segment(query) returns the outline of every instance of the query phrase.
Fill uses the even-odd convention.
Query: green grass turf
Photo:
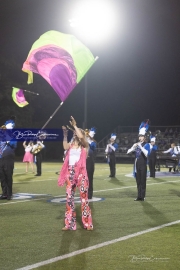
[[[96,164],[94,179],[94,197],[105,198],[102,201],[90,203],[92,211],[94,227],[94,231],[90,232],[85,231],[82,227],[80,213],[80,204],[76,203],[77,217],[77,231],[70,231],[64,232],[60,230],[64,225],[64,216],[65,204],[61,203],[50,203],[49,200],[55,197],[65,198],[65,187],[57,187],[57,180],[58,176],[55,173],[61,168],[61,164],[57,163],[43,163],[43,173],[41,177],[36,177],[31,173],[25,174],[25,168],[22,163],[15,163],[13,193],[25,193],[46,194],[36,196],[32,199],[24,200],[0,201],[0,208],[1,221],[0,234],[1,243],[0,248],[0,270],[13,270],[82,249],[89,247],[124,236],[174,221],[179,220],[180,178],[176,177],[148,179],[147,184],[147,193],[145,202],[133,202],[136,195],[136,184],[134,178],[124,176],[132,172],[132,165],[117,164],[117,176],[114,180],[109,178],[109,169],[107,163]],[[165,228],[94,250],[38,268],[42,270],[53,269],[116,269],[176,269],[180,268],[180,248],[179,244],[180,236],[180,225],[175,225],[170,227]],[[169,258],[165,261],[162,261],[163,258]],[[135,256],[134,262],[131,255]]]
[[[134,269],[147,270],[152,270],[168,269],[170,270],[179,269],[180,265],[179,240],[180,242],[180,225],[170,227],[166,228],[139,236],[136,238],[131,239],[107,246],[72,257],[61,261],[37,268],[39,270],[56,270],[63,269],[72,270],[70,269],[81,270],[85,269],[89,270],[92,269],[105,270],[114,269],[112,270],[126,269],[130,270]]]

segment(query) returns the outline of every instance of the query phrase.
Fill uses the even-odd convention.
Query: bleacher
[[[118,126],[111,132],[105,136],[102,140],[97,143],[96,160],[97,161],[104,161],[106,160],[106,156],[105,152],[106,146],[109,142],[109,140],[111,133],[116,133],[117,137],[115,142],[119,145],[117,152],[116,150],[116,155],[117,161],[120,161],[133,160],[134,156],[133,154],[127,155],[127,151],[134,143],[138,142],[138,133],[139,127],[135,126],[131,126],[123,127]],[[171,143],[173,142],[178,146],[180,146],[180,126],[151,126],[147,134],[147,142],[149,142],[149,136],[151,135],[155,135],[156,137],[156,144],[158,147],[158,151],[162,152],[170,148]]]

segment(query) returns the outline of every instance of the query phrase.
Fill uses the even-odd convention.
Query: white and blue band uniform
[[[37,172],[38,173],[34,176],[41,176],[42,172],[42,153],[41,151],[44,147],[45,149],[45,144],[44,146],[43,141],[37,141],[36,144],[33,145],[33,147],[32,151],[33,153],[36,149],[40,148],[41,149],[39,152],[38,150],[36,154],[34,154],[34,160],[36,164]]]
[[[134,168],[137,186],[137,198],[134,200],[137,201],[143,201],[145,200],[146,190],[147,170],[147,158],[150,153],[148,143],[145,142],[145,136],[146,130],[145,128],[141,128],[139,132],[139,142],[134,144],[127,152],[127,154],[134,152],[135,154],[135,161]]]
[[[156,144],[155,146],[155,140],[156,140],[155,136],[151,136],[150,139],[150,143],[148,145],[148,151],[150,154],[148,156],[148,162],[150,174],[150,178],[151,177],[155,178],[155,171],[156,171],[155,169],[157,156],[157,152],[158,148]]]
[[[6,134],[4,139],[1,138],[0,145],[0,177],[2,192],[2,194],[0,198],[1,200],[4,199],[11,200],[12,198],[12,192],[13,178],[14,162],[15,154],[15,150],[17,146],[17,142],[10,134],[12,129],[14,128],[15,124],[14,120],[9,119],[11,120],[6,121],[4,127],[5,125],[5,130]]]
[[[110,173],[109,177],[115,177],[116,175],[116,157],[115,153],[118,148],[118,144],[115,142],[116,138],[116,134],[112,133],[111,135],[110,142],[106,147],[105,152],[107,155],[107,161],[109,164],[110,169]]]
[[[93,195],[93,179],[95,167],[95,154],[97,145],[95,140],[93,139],[95,134],[96,134],[96,129],[97,128],[93,127],[89,130],[87,137],[87,140],[89,144],[88,157],[87,155],[86,164],[86,168],[88,176],[89,182],[88,195],[88,199],[92,199]]]
[[[171,156],[172,157],[177,157],[179,153],[179,149],[178,148],[175,144],[176,143],[171,143],[171,148],[168,149],[168,150],[161,152],[164,154],[168,154],[168,152]],[[176,166],[175,164],[173,169],[174,171],[175,173]],[[171,172],[172,168],[169,168],[169,172]]]

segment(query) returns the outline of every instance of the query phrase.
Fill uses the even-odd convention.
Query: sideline
[[[49,264],[62,260],[68,258],[84,253],[90,251],[106,246],[132,238],[141,235],[158,230],[172,225],[179,224],[180,222],[180,220],[178,220],[173,222],[164,224],[156,227],[145,230],[135,233],[125,236],[109,241],[102,243],[86,248],[72,252],[71,253],[60,256],[50,259],[44,261],[31,265],[26,266],[22,268],[16,269],[17,270],[29,270]]]

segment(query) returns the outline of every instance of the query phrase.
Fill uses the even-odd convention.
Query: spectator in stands
[[[148,125],[141,128],[142,124],[140,125],[139,136],[139,142],[134,144],[127,152],[127,154],[132,153],[130,152],[135,152],[135,163],[134,167],[137,186],[137,193],[138,191],[137,198],[133,201],[144,201],[145,199],[146,190],[147,170],[147,157],[149,153],[149,148],[148,143],[145,142],[145,137],[146,131],[147,131],[149,126]]]
[[[125,138],[125,144],[127,145],[129,142],[127,138]]]
[[[167,127],[164,133],[164,137],[167,137],[169,133],[168,130],[168,129]]]
[[[168,150],[161,152],[165,154],[170,153],[171,157],[176,157],[178,154],[178,147],[174,144],[176,143],[171,143],[171,146]],[[173,170],[175,173],[175,170],[176,166],[174,165]],[[171,172],[172,168],[169,168],[169,172]]]
[[[178,136],[178,129],[176,128],[174,132],[174,138],[177,138]]]
[[[116,161],[115,152],[118,148],[118,144],[116,143],[115,142],[116,138],[116,134],[111,133],[113,134],[111,134],[110,142],[107,146],[105,152],[107,155],[107,161],[109,164],[110,169],[110,173],[109,177],[115,177],[116,173]]]
[[[173,129],[171,127],[169,130],[169,136],[171,136],[172,138],[173,134]]]
[[[158,147],[155,144],[155,140],[156,140],[155,136],[151,136],[150,138],[149,149],[150,150],[148,150],[150,154],[148,156],[148,161],[150,173],[150,177],[156,178],[155,177],[155,172],[156,160],[156,156]]]

